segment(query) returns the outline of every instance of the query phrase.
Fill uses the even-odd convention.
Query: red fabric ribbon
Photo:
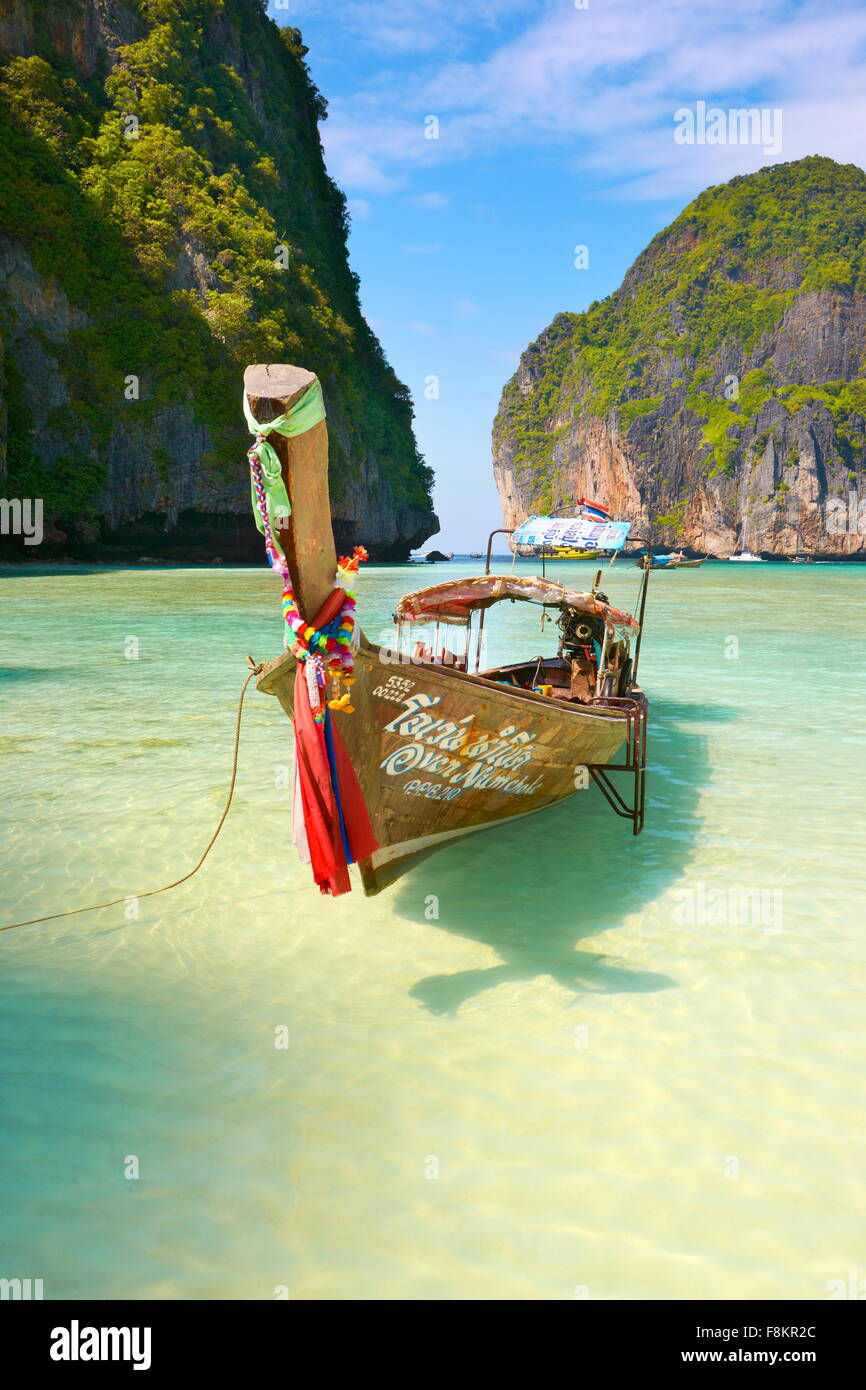
[[[294,705],[294,726],[296,754],[305,826],[314,878],[321,891],[335,896],[352,890],[340,827],[340,818],[325,743],[324,726],[315,722],[310,706],[303,663],[297,666]],[[373,833],[366,804],[354,768],[336,727],[331,728],[340,800],[353,861],[368,857],[379,847]]]

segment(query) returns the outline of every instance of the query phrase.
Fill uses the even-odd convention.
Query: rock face
[[[744,546],[768,554],[866,558],[866,379],[866,173],[813,157],[743,177],[702,193],[640,256],[615,294],[582,314],[561,314],[524,353],[517,372],[505,388],[493,432],[494,471],[507,527],[532,514],[568,513],[580,497],[596,498],[654,542],[724,556]]]
[[[47,540],[23,553],[190,558],[261,559],[261,539],[252,525],[241,400],[242,369],[249,361],[293,361],[319,373],[328,412],[334,528],[339,549],[363,542],[374,557],[402,558],[439,529],[429,501],[432,476],[416,450],[409,393],[397,380],[359,309],[358,282],[348,266],[346,201],[326,173],[317,129],[327,107],[309,78],[299,31],[276,28],[259,0],[176,0],[144,6],[136,0],[3,0],[0,12],[0,490],[4,497],[43,497]]]

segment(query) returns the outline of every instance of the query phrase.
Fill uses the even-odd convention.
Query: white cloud
[[[460,0],[455,4],[441,0],[289,0],[288,10],[277,10],[275,0],[270,0],[269,10],[278,23],[303,25],[307,16],[324,17],[345,29],[356,44],[369,51],[391,55],[455,54],[461,52],[481,34],[495,34],[512,17],[544,10],[543,0]]]
[[[391,36],[390,47],[399,48],[397,30],[406,25],[405,49],[433,55],[394,74],[374,70],[356,94],[331,106],[334,117],[324,128],[329,162],[337,179],[350,187],[385,191],[404,185],[416,170],[502,150],[542,144],[560,150],[565,168],[586,171],[627,198],[680,196],[765,164],[818,152],[861,164],[864,158],[866,9],[860,3],[832,0],[818,11],[782,1],[654,0],[652,4],[609,0],[579,11],[563,1],[526,7],[476,0],[455,8],[434,0],[364,0],[363,14],[371,13],[371,32]],[[782,153],[768,157],[758,146],[677,146],[673,140],[673,112],[700,99],[721,107],[767,105],[783,109]],[[323,5],[336,24],[359,24],[359,7]],[[423,117],[430,112],[440,117],[440,139],[424,140]],[[447,18],[456,27],[452,42],[432,43]],[[517,14],[525,16],[521,33],[512,33]],[[466,55],[480,46],[487,54],[471,61]]]
[[[460,298],[455,301],[454,306],[454,311],[457,316],[463,318],[475,317],[480,311],[480,307],[474,300],[467,298]]]
[[[408,200],[412,206],[424,210],[437,210],[446,207],[450,201],[449,195],[436,191],[431,191],[411,196]]]

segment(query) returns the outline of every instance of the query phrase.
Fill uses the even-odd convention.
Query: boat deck
[[[571,703],[587,704],[593,697],[596,671],[594,664],[588,661],[567,661],[561,658],[538,658],[528,662],[520,662],[480,672],[483,678],[511,688],[540,693],[550,698]]]

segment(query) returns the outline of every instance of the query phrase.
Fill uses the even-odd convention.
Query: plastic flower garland
[[[307,661],[311,657],[318,657],[338,685],[350,686],[354,681],[354,653],[352,645],[355,627],[356,598],[353,576],[358,572],[359,564],[369,558],[365,547],[357,546],[350,557],[339,557],[335,588],[343,589],[344,597],[343,604],[335,617],[320,630],[305,623],[298,610],[291,583],[287,573],[282,599],[283,617],[294,635],[295,641],[289,643],[289,649],[300,661]],[[353,712],[348,690],[328,702],[330,708],[348,713]]]

